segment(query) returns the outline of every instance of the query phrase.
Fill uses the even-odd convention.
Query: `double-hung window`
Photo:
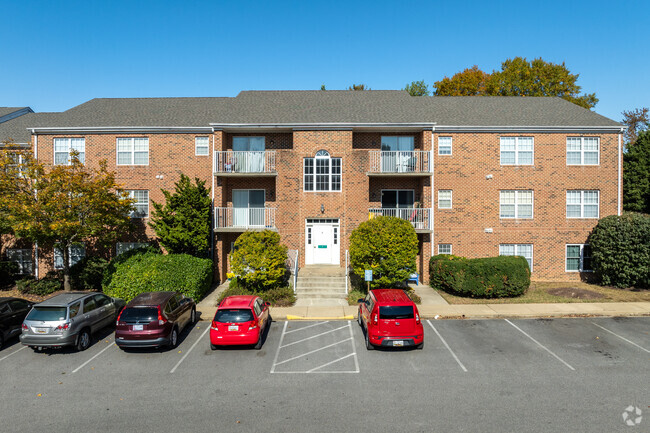
[[[533,165],[533,157],[534,141],[533,137],[500,137],[500,157],[501,165]]]
[[[85,138],[54,138],[54,165],[69,165],[71,162],[70,152],[74,150],[78,152],[78,158],[81,163],[85,163]]]
[[[444,254],[451,255],[452,253],[452,245],[450,244],[438,244],[438,254]]]
[[[591,250],[589,244],[566,244],[566,272],[592,272],[591,255]]]
[[[145,137],[146,138],[117,138],[117,165],[149,165],[149,139]]]
[[[530,269],[532,272],[533,256],[533,244],[499,244],[499,256],[523,256],[527,261]]]
[[[315,158],[304,158],[304,191],[341,191],[341,183],[342,169],[341,158],[332,158],[326,150],[319,150],[316,154]]]
[[[566,193],[566,218],[599,218],[599,190],[568,190]]]
[[[131,212],[130,217],[133,218],[147,218],[149,215],[149,190],[127,190],[129,197],[135,200],[134,207],[135,209]]]
[[[516,218],[529,219],[533,218],[533,190],[502,190],[500,193],[500,218]]]
[[[32,253],[32,249],[15,249],[11,248],[6,250],[7,259],[18,264],[19,270],[19,274],[24,275],[31,275],[33,267]]]
[[[452,190],[439,190],[438,193],[438,208],[441,209],[451,209],[452,207]]]
[[[451,155],[452,153],[452,137],[439,137],[438,140],[438,155]]]
[[[195,155],[198,156],[205,156],[209,155],[209,137],[195,137]]]
[[[148,247],[150,243],[132,242],[117,242],[116,245],[116,256],[120,256],[119,255],[128,251],[133,250],[140,248]]]
[[[83,243],[75,243],[69,247],[69,266],[71,267],[85,257],[85,247]],[[63,269],[64,265],[63,258],[63,251],[58,247],[54,247],[54,268],[57,270]]]
[[[599,137],[567,137],[567,165],[599,165]]]

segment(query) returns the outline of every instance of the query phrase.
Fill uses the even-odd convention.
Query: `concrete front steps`
[[[345,283],[346,284],[345,269],[339,266],[333,265],[325,266],[327,265],[311,265],[301,268],[298,274],[296,295],[297,299],[295,306],[299,307],[322,306],[347,306]]]

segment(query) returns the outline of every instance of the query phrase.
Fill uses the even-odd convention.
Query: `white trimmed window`
[[[127,190],[129,197],[135,200],[134,206],[135,210],[131,212],[130,217],[133,218],[145,218],[149,217],[149,190]]]
[[[533,219],[533,190],[502,190],[500,193],[500,218],[510,218]]]
[[[570,190],[566,192],[566,214],[567,218],[599,218],[599,190]]]
[[[128,251],[140,248],[148,247],[150,243],[130,242],[117,242],[116,245],[116,256],[120,256],[119,255]]]
[[[533,244],[499,244],[499,256],[522,256],[527,260],[531,273],[533,268]]]
[[[438,208],[441,209],[451,209],[452,207],[452,190],[439,190],[438,193]]]
[[[73,149],[79,152],[78,158],[81,163],[85,163],[85,138],[54,138],[54,165],[69,165],[71,162],[70,153]]]
[[[565,268],[566,272],[592,272],[591,255],[591,250],[589,244],[566,244],[566,266]]]
[[[149,139],[145,137],[146,138],[117,138],[117,165],[149,165]]]
[[[195,137],[195,155],[198,156],[208,156],[209,154],[209,137]]]
[[[599,137],[567,137],[567,165],[599,165]]]
[[[33,271],[32,249],[16,249],[12,248],[6,250],[6,254],[8,261],[12,261],[18,264],[19,270],[20,275],[31,275]]]
[[[82,242],[77,244],[74,244],[69,247],[69,266],[71,267],[85,257],[85,246]],[[54,269],[58,270],[63,269],[63,252],[60,248],[56,247],[54,249]]]
[[[533,165],[534,143],[533,137],[500,137],[500,160],[501,165]]]
[[[324,150],[319,150],[316,154],[315,158],[304,158],[304,191],[341,191],[341,177],[342,169],[341,158],[332,158],[328,152]]]
[[[444,254],[451,255],[452,253],[452,245],[450,244],[438,244],[438,254]]]
[[[438,155],[452,155],[452,137],[439,137],[438,140]]]

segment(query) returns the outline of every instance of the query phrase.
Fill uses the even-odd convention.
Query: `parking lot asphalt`
[[[203,321],[182,333],[178,348],[122,351],[115,345],[111,328],[96,335],[92,346],[82,353],[67,349],[36,352],[12,340],[0,353],[0,432],[137,431],[208,431],[323,432],[370,431],[377,432],[406,431],[581,432],[650,431],[650,317],[632,318],[515,319],[425,321],[425,346],[423,350],[365,350],[363,332],[355,321],[274,321],[262,349],[238,348],[212,351],[209,347],[208,323]],[[633,409],[624,419],[623,414],[631,405]],[[641,420],[636,414],[637,407],[642,413]]]

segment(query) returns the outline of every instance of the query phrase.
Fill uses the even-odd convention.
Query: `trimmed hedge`
[[[275,288],[258,292],[240,285],[237,279],[232,279],[228,287],[219,297],[218,302],[229,296],[244,295],[253,295],[260,296],[265,302],[269,302],[272,306],[281,307],[285,307],[293,305],[295,303],[296,299],[292,289],[288,286]]]
[[[163,253],[160,249],[153,246],[149,246],[147,247],[143,247],[127,251],[113,258],[108,264],[103,272],[102,283],[102,287],[105,288],[109,286],[112,280],[112,278],[117,268],[119,267],[125,262],[137,256],[133,261],[141,260],[151,255],[160,255]]]
[[[28,277],[21,279],[16,282],[16,287],[21,293],[41,296],[45,296],[53,293],[57,291],[63,290],[63,282],[58,272],[54,271],[50,271],[42,278],[37,280],[33,277]]]
[[[108,261],[103,258],[96,256],[89,256],[82,259],[71,267],[70,270],[71,283],[74,290],[93,291],[101,291],[103,275],[109,263]]]
[[[109,284],[104,289],[104,293],[110,296],[124,299],[128,302],[141,293],[155,291],[177,291],[198,301],[202,298],[211,287],[213,274],[211,260],[198,258],[185,254],[174,254],[164,255],[148,252],[142,254],[136,254],[116,264]]]
[[[232,272],[236,275],[240,285],[254,291],[265,291],[284,286],[288,283],[289,272],[286,267],[287,255],[287,247],[280,243],[280,235],[276,232],[265,230],[259,232],[247,231],[239,235],[234,245],[235,249],[230,256],[230,264]]]
[[[526,259],[519,256],[505,256],[471,259],[449,255],[436,255],[430,259],[430,283],[431,287],[461,296],[479,298],[495,298],[520,296],[527,290],[530,284],[530,271]]]

